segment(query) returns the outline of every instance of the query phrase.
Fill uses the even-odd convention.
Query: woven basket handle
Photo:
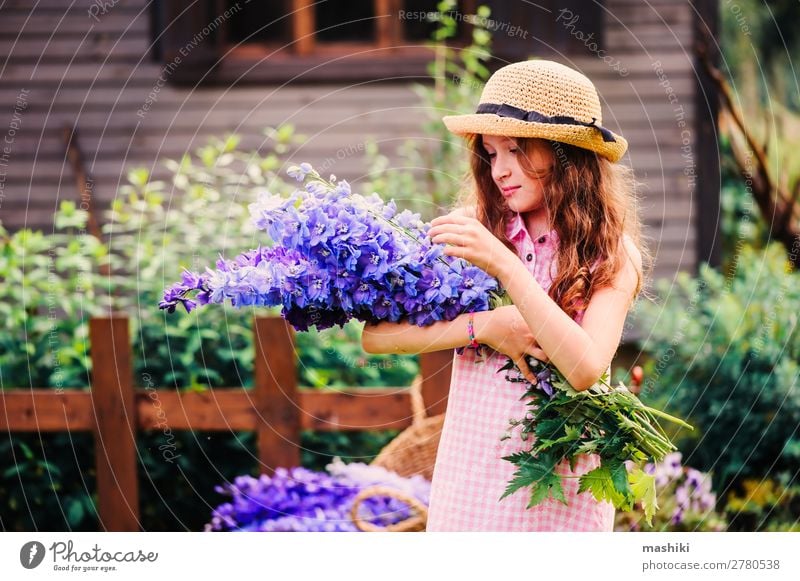
[[[356,526],[362,531],[371,532],[411,532],[424,530],[427,520],[427,507],[415,498],[390,487],[376,485],[362,489],[355,498],[351,510],[351,517]],[[387,496],[400,500],[407,504],[417,514],[397,523],[384,527],[373,524],[359,517],[358,512],[361,503],[369,498]]]
[[[425,419],[427,415],[427,411],[424,402],[422,394],[422,388],[423,382],[422,375],[418,374],[414,379],[409,389],[410,400],[412,412],[412,425],[416,424]]]

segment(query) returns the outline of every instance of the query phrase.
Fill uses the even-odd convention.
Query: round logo
[[[40,565],[45,556],[45,548],[43,544],[37,541],[30,541],[23,545],[20,551],[20,561],[23,567],[27,569],[33,569]]]

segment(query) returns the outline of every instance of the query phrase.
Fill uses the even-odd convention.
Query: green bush
[[[103,312],[99,300],[97,268],[106,258],[106,247],[85,231],[86,213],[76,209],[73,202],[64,202],[56,219],[54,233],[47,235],[27,228],[10,235],[0,224],[0,304],[0,386],[62,388],[88,385],[88,364],[86,357],[88,346],[88,317]]]
[[[737,490],[728,495],[725,510],[731,521],[729,530],[739,531],[800,532],[800,485],[786,486],[778,480],[769,478],[761,479],[752,478],[743,480]]]
[[[94,442],[89,433],[55,434],[25,434],[8,435],[0,441],[0,457],[4,458],[0,471],[0,531],[62,530],[91,531],[98,529],[94,495],[96,476],[94,465]]]
[[[653,356],[644,373],[647,378],[642,391],[643,398],[653,400],[687,418],[697,428],[694,433],[681,432],[680,446],[686,461],[704,471],[714,472],[715,490],[722,496],[745,478],[783,475],[794,479],[800,455],[800,392],[798,388],[800,345],[797,328],[800,305],[800,275],[791,271],[782,247],[773,243],[761,252],[745,246],[732,262],[728,277],[704,265],[696,279],[682,273],[671,287],[666,280],[656,288],[664,304],[642,304],[638,315],[649,334],[642,347]]]

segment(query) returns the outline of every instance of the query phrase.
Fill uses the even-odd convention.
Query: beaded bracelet
[[[470,342],[469,347],[475,349],[480,348],[480,344],[476,341],[474,329],[474,314],[470,312],[467,326],[468,330],[468,334]]]
[[[482,351],[482,345],[476,340],[474,328],[474,313],[470,313],[469,316],[467,325],[468,335],[470,343],[466,347],[476,350],[476,355],[480,356]],[[460,355],[463,354],[465,347],[463,346],[456,348],[456,352]]]

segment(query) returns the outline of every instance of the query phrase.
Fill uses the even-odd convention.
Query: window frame
[[[215,81],[227,83],[325,82],[384,81],[407,81],[409,77],[429,77],[428,66],[434,56],[433,50],[418,41],[408,41],[403,38],[402,21],[395,16],[403,7],[403,0],[372,0],[376,14],[391,14],[393,18],[375,18],[375,40],[364,42],[318,42],[314,37],[316,25],[313,9],[314,0],[288,0],[291,4],[291,39],[288,47],[260,42],[240,42],[235,44],[222,39],[220,59],[213,74]],[[455,49],[467,47],[466,37],[471,36],[473,25],[465,22],[465,29],[459,38],[448,40],[448,46]],[[461,10],[465,13],[474,13],[478,0],[462,0]],[[217,0],[217,9],[224,8],[224,0]],[[228,35],[227,26],[223,25],[223,38]]]

